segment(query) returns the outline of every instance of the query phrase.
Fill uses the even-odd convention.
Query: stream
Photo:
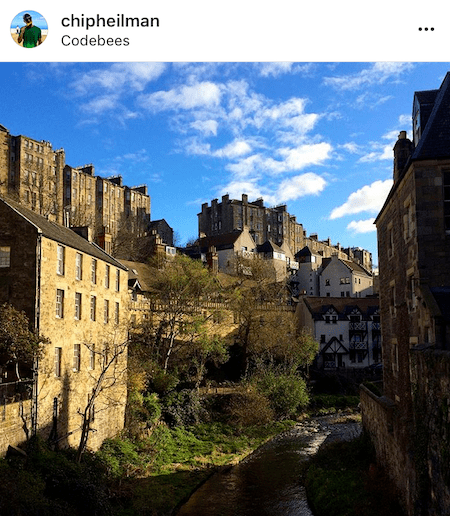
[[[360,425],[356,423],[334,424],[331,416],[308,420],[297,424],[287,431],[277,436],[256,450],[237,465],[216,473],[194,492],[187,502],[176,512],[176,516],[313,516],[308,505],[304,488],[299,481],[302,462],[315,454],[325,439],[350,439],[360,434]]]

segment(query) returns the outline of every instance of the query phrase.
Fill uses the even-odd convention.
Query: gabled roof
[[[104,261],[122,269],[126,270],[126,267],[106,252],[96,244],[88,241],[74,232],[74,231],[55,222],[49,220],[39,214],[28,209],[16,202],[8,199],[0,198],[0,201],[14,211],[29,223],[33,225],[43,236],[66,246],[70,247]]]
[[[261,252],[266,253],[275,252],[283,254],[287,254],[280,247],[270,240],[268,240],[261,244],[256,247],[257,251],[257,252]]]
[[[322,320],[325,313],[332,307],[337,311],[340,317],[345,317],[356,307],[367,317],[373,315],[379,308],[379,302],[377,298],[354,298],[305,296],[303,299],[305,304],[312,316],[314,320]]]
[[[371,274],[364,268],[355,262],[341,259],[336,257],[335,259],[337,260],[350,270],[352,272],[363,274],[367,276],[371,276]],[[322,271],[324,271],[328,265],[332,262],[332,258],[325,258],[322,262]]]
[[[229,233],[219,235],[204,237],[199,239],[199,247],[202,249],[206,249],[212,246],[216,247],[217,251],[229,249],[233,249],[235,244],[239,237],[243,234],[244,230],[236,230]]]
[[[410,159],[414,160],[433,159],[450,157],[450,72],[448,72],[439,90],[432,90],[428,92],[416,92],[416,96],[422,101],[432,102],[432,97],[435,96],[434,105],[425,126],[422,130],[422,135]]]
[[[129,279],[129,285],[131,289],[137,280],[140,290],[150,292],[151,288],[152,279],[154,275],[154,269],[148,264],[140,262],[129,261],[125,260],[119,260],[123,265],[127,267],[128,271]]]

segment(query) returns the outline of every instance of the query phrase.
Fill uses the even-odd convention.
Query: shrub
[[[277,418],[284,419],[294,415],[298,410],[307,406],[309,401],[306,383],[302,378],[294,374],[277,374],[270,370],[255,380],[258,391],[268,398],[271,407]]]
[[[131,465],[135,466],[141,463],[141,461],[135,446],[130,440],[117,437],[110,439],[106,439],[97,453],[97,456],[106,467],[109,475],[115,478],[123,477],[128,475]]]
[[[163,404],[162,414],[165,421],[170,427],[187,426],[196,424],[200,421],[203,411],[200,396],[196,390],[190,390],[186,389],[179,392],[173,392],[164,397]]]
[[[238,426],[243,427],[265,424],[273,420],[274,416],[274,412],[271,407],[269,399],[263,394],[258,391],[254,387],[250,386],[247,388],[239,388],[231,397],[228,411],[232,422]]]

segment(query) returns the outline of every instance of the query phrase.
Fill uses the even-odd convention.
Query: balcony
[[[360,322],[350,322],[349,325],[349,330],[352,331],[367,331],[367,323],[364,321]]]

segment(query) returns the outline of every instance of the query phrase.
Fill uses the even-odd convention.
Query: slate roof
[[[283,254],[286,254],[284,250],[273,242],[269,240],[268,240],[264,242],[264,243],[257,246],[257,252],[271,253],[276,252]]]
[[[350,271],[355,272],[366,275],[367,276],[371,276],[371,274],[364,268],[355,262],[345,260],[338,258],[339,262],[346,266]],[[325,258],[322,262],[322,270],[323,272],[330,263],[331,263],[332,259],[330,258]]]
[[[243,230],[236,230],[229,233],[214,236],[204,237],[199,239],[199,246],[202,250],[207,249],[212,246],[216,247],[217,251],[222,250],[229,249],[233,249],[236,241],[241,235],[243,232]]]
[[[345,319],[347,315],[351,313],[353,309],[358,308],[362,314],[366,317],[373,315],[379,308],[379,300],[376,298],[353,298],[331,297],[322,297],[308,296],[303,298],[306,306],[312,315],[314,320],[321,320],[326,313],[330,308],[334,308],[337,312],[340,320]]]
[[[0,201],[11,208],[22,217],[37,228],[38,231],[45,237],[67,246],[75,249],[111,264],[122,269],[127,270],[127,268],[97,245],[88,241],[70,229],[55,222],[50,221],[41,215],[26,208],[20,204],[14,201],[5,199],[0,197]]]
[[[446,158],[450,157],[450,72],[448,72],[439,90],[431,90],[427,92],[415,92],[420,102],[431,102],[434,95],[435,97],[434,104],[425,126],[422,130],[422,135],[412,155],[411,159],[416,160]]]
[[[119,261],[128,269],[129,281],[129,285],[133,286],[137,280],[139,284],[140,289],[147,292],[151,290],[151,285],[154,274],[154,269],[148,264],[140,262],[136,262],[124,260]]]

